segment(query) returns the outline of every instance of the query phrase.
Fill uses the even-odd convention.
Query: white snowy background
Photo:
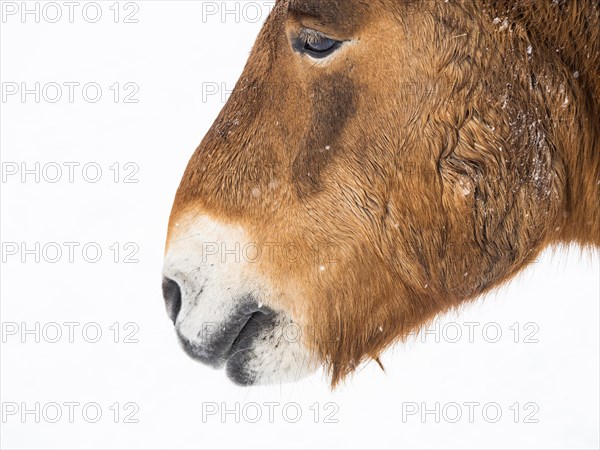
[[[1,279],[1,448],[149,448],[154,449],[331,447],[356,448],[599,448],[599,341],[600,265],[598,255],[576,249],[549,251],[509,285],[437,323],[438,328],[384,354],[385,375],[374,363],[365,367],[333,393],[321,373],[293,385],[238,388],[221,373],[194,363],[179,349],[160,292],[163,247],[170,206],[185,165],[222,106],[223,89],[232,89],[269,8],[270,2],[170,1],[98,2],[103,17],[92,24],[97,7],[80,1],[70,22],[68,4],[56,2],[63,17],[54,24],[57,8],[42,2],[2,2],[0,79],[4,96],[1,105],[1,238],[3,245]],[[102,89],[102,98],[95,104],[84,98],[80,86],[96,82]],[[81,251],[88,242],[89,259],[98,245],[103,251],[98,263],[86,262]],[[15,87],[31,89],[40,82],[40,102],[32,95],[11,94]],[[39,162],[39,183],[31,173],[22,180],[22,162],[31,170]],[[53,104],[55,82],[63,86],[63,97]],[[34,14],[21,16],[23,7],[41,10],[38,24]],[[137,85],[136,104],[123,101]],[[64,83],[76,82],[72,103]],[[70,262],[66,242],[78,243]],[[70,183],[66,163],[77,163]],[[94,166],[102,169],[100,180],[93,184]],[[54,183],[56,164],[63,167],[62,177]],[[54,264],[56,246],[62,247],[63,256]],[[35,243],[40,243],[39,262],[35,262]],[[96,329],[103,331],[99,341],[93,344]],[[69,322],[75,323],[72,339],[68,336]],[[135,249],[134,262],[123,262]],[[57,325],[63,336],[54,343]],[[126,174],[138,183],[124,183]]]

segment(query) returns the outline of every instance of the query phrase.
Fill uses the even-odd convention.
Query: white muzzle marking
[[[214,367],[227,366],[227,374],[235,382],[242,385],[263,384],[297,380],[316,370],[316,365],[305,345],[300,327],[283,311],[276,309],[269,282],[259,275],[257,254],[258,244],[251,241],[243,227],[223,223],[204,216],[197,218],[182,220],[172,234],[164,264],[163,276],[178,284],[180,291],[180,310],[173,314],[176,330],[183,348],[191,357]]]

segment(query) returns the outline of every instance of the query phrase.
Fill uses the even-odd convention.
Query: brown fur
[[[307,329],[307,342],[330,371],[333,384],[433,317],[509,280],[549,245],[572,242],[587,246],[600,246],[600,12],[597,0],[564,1],[536,0],[402,1],[398,0],[279,0],[265,25],[232,96],[189,163],[178,192],[171,217],[171,227],[184,213],[203,214],[244,226],[256,242],[294,243],[297,258],[270,258],[257,264],[257,270],[270,279],[280,299],[278,306]],[[293,52],[287,35],[302,23],[338,39],[358,39],[357,44],[343,50],[327,65],[320,67]]]

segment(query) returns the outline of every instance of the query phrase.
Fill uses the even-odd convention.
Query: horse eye
[[[294,50],[308,55],[314,58],[321,59],[327,57],[335,51],[341,46],[342,42],[330,38],[315,30],[303,29],[298,37],[294,40],[293,44]]]

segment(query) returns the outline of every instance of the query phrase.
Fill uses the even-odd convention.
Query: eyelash
[[[338,49],[343,43],[343,41],[339,41],[329,37],[315,30],[303,28],[294,40],[292,44],[295,51],[305,54],[317,59],[322,59],[330,55]],[[319,44],[324,44],[321,49]]]

